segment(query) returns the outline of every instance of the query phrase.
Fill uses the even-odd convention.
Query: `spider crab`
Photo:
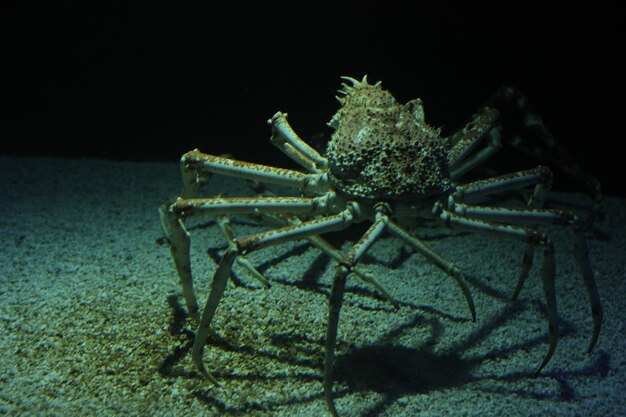
[[[555,261],[553,244],[546,234],[524,225],[548,223],[569,226],[573,231],[573,247],[589,296],[594,326],[588,350],[593,350],[600,332],[602,312],[583,230],[585,222],[568,211],[541,208],[552,181],[552,172],[544,166],[466,183],[457,181],[498,150],[500,144],[497,125],[498,111],[487,106],[475,113],[463,129],[446,138],[425,122],[422,103],[418,98],[402,105],[378,83],[370,85],[365,76],[361,81],[343,76],[344,81],[337,97],[342,106],[329,123],[334,132],[323,157],[291,130],[286,114],[278,112],[268,121],[272,128],[271,142],[303,168],[304,172],[254,164],[202,153],[196,149],[183,155],[180,161],[183,185],[182,193],[162,206],[160,212],[162,226],[170,242],[171,251],[180,279],[189,314],[198,324],[192,354],[193,363],[203,375],[215,382],[202,361],[203,349],[211,332],[211,322],[225,290],[232,266],[236,261],[266,285],[266,280],[246,258],[246,254],[264,247],[298,239],[307,239],[338,262],[330,293],[323,380],[324,395],[331,415],[338,415],[333,400],[333,366],[339,316],[347,277],[351,273],[373,286],[394,304],[386,290],[356,264],[383,232],[395,236],[455,280],[467,302],[472,319],[476,319],[474,303],[461,270],[401,226],[401,219],[431,219],[448,227],[518,240],[525,245],[520,276],[513,297],[518,295],[529,272],[535,248],[543,252],[541,276],[547,309],[549,348],[536,372],[541,371],[551,359],[557,344],[557,315],[555,291]],[[185,226],[185,219],[192,216],[215,216],[229,245],[214,274],[209,296],[201,316],[194,292],[190,261],[190,236]],[[235,177],[257,184],[258,197],[196,198],[198,189],[213,173]],[[347,252],[341,253],[318,235],[344,229],[357,222],[370,222],[369,228]],[[505,190],[530,189],[526,208],[502,208],[476,204],[482,198]],[[234,237],[228,216],[234,214],[253,215],[262,222],[273,224],[277,228],[242,237]],[[283,197],[270,194],[258,184],[276,184],[300,190],[300,197]],[[477,152],[477,144],[486,141],[487,145]]]

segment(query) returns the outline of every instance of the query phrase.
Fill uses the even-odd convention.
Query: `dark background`
[[[545,3],[513,1],[459,2],[339,1],[332,5],[321,2],[293,2],[288,6],[275,2],[206,2],[202,7],[185,1],[139,6],[135,3],[97,2],[36,4],[22,1],[2,8],[1,52],[2,56],[1,131],[4,154],[109,158],[119,160],[177,161],[182,153],[196,147],[213,154],[229,153],[240,159],[287,166],[291,163],[268,142],[270,131],[265,121],[278,110],[289,112],[291,125],[306,139],[317,133],[330,133],[325,124],[338,107],[334,97],[341,74],[359,78],[368,73],[370,81],[380,80],[402,103],[418,96],[424,100],[427,121],[447,133],[458,127],[504,83],[520,87],[550,129],[587,172],[601,180],[606,194],[624,195],[623,151],[616,149],[624,143],[623,89],[619,83],[617,61],[625,53],[618,29],[620,13],[600,2],[546,9]],[[558,174],[555,188],[576,189]]]

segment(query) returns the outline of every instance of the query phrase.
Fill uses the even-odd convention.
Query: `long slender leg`
[[[513,209],[458,205],[454,205],[451,212],[466,218],[476,219],[493,222],[502,222],[527,224],[532,223],[549,223],[570,226],[573,232],[574,242],[573,251],[578,263],[589,296],[594,327],[588,350],[592,350],[596,343],[601,329],[602,315],[601,303],[589,258],[586,240],[583,233],[583,222],[570,212],[546,209]],[[526,245],[538,246],[534,240],[529,240]],[[520,280],[516,289],[516,295],[524,282]]]
[[[492,129],[498,117],[498,111],[487,107],[486,106],[473,115],[463,128],[451,135],[449,139],[453,145],[448,154],[448,162],[451,180],[457,179],[462,176],[475,167],[481,164],[492,155],[497,152],[500,147],[499,135],[495,134],[492,135],[491,132],[500,132]],[[490,139],[485,148],[475,154],[472,154],[475,148],[487,135]]]
[[[165,224],[167,229],[167,235],[170,245],[170,251],[174,261],[181,284],[189,316],[197,323],[199,320],[199,309],[193,286],[193,282],[190,255],[190,236],[182,219],[172,214],[168,209],[162,216],[162,224]]]
[[[382,296],[396,308],[399,307],[398,303],[390,294],[382,284],[381,284],[361,267],[356,265],[352,268],[352,272],[362,281],[366,284],[370,285],[376,289]],[[326,240],[317,236],[312,236],[308,239],[313,245],[324,252],[336,261],[341,261],[343,255]]]
[[[493,222],[537,223],[551,223],[569,226],[573,233],[573,251],[578,263],[589,296],[594,327],[588,350],[592,350],[596,343],[600,333],[603,313],[595,279],[590,263],[584,230],[586,222],[580,219],[571,212],[538,208],[533,206],[542,206],[551,180],[551,173],[547,168],[539,167],[533,170],[529,170],[459,186],[448,201],[446,210],[462,216]],[[471,206],[461,203],[467,198],[471,199],[480,196],[503,190],[532,184],[536,184],[534,192],[528,204],[530,208],[524,209],[512,209]],[[514,294],[514,299],[518,295],[525,281],[532,262],[535,244],[531,242],[527,242],[524,253],[522,268]]]
[[[508,86],[503,86],[488,100],[487,105],[504,110],[508,108],[512,109],[521,116],[522,121],[523,137],[516,135],[506,142],[512,147],[520,152],[527,154],[541,163],[552,167],[565,173],[583,186],[594,202],[594,207],[589,217],[586,221],[587,226],[601,216],[603,197],[598,180],[588,175],[558,141],[546,127],[541,117],[537,114],[523,94],[516,88]]]
[[[457,202],[467,202],[477,200],[484,196],[496,194],[503,191],[519,189],[525,187],[534,186],[540,183],[550,183],[552,176],[550,168],[539,166],[534,168],[503,175],[491,178],[480,180],[458,186],[451,197]]]
[[[385,230],[389,221],[388,215],[389,211],[387,206],[382,205],[377,207],[376,219],[369,229],[349,251],[345,257],[340,263],[335,274],[329,300],[329,314],[326,337],[324,369],[324,394],[329,411],[333,416],[337,417],[338,415],[334,402],[332,389],[333,383],[334,352],[336,344],[339,316],[342,304],[346,281],[347,276],[358,261],[373,244],[376,240]]]
[[[534,245],[527,243],[525,246],[522,261],[522,266],[516,287],[512,296],[512,300],[516,300],[527,278],[534,259]],[[542,181],[537,184],[527,203],[527,206],[532,209],[542,208],[545,203],[546,198],[552,183],[552,177],[550,174],[550,178],[542,178]]]
[[[335,198],[334,193],[329,193],[322,196],[313,198],[305,197],[233,197],[227,198],[221,197],[189,199],[179,199],[168,208],[168,212],[180,218],[202,215],[243,214],[248,214],[256,212],[266,212],[300,214],[323,214],[333,202]]]
[[[202,153],[196,149],[183,155],[180,161],[183,178],[189,180],[183,182],[184,187],[194,184],[194,178],[210,174],[219,174],[247,180],[299,188],[304,191],[326,192],[329,188],[326,175],[320,173],[308,174],[297,171],[246,162]],[[184,188],[182,197],[187,197],[187,192]]]
[[[457,180],[473,170],[477,167],[483,164],[502,148],[502,144],[501,146],[500,132],[499,130],[491,130],[485,135],[488,136],[488,143],[480,150],[467,156],[467,158],[463,160],[455,167],[450,169],[450,179]]]
[[[268,288],[271,286],[269,282],[252,264],[245,256],[238,256],[236,259],[237,264],[246,270],[248,274],[261,283],[264,287]],[[223,234],[230,246],[236,246],[235,237],[231,227],[230,218],[226,215],[221,215],[217,217],[218,225]]]
[[[486,222],[481,220],[473,219],[445,210],[439,210],[439,219],[447,226],[477,232],[486,233],[498,236],[506,237],[515,239],[530,243],[543,249],[544,255],[542,270],[542,280],[545,297],[548,320],[549,349],[544,358],[536,373],[538,373],[547,365],[554,353],[558,340],[558,321],[555,290],[555,272],[554,251],[553,244],[549,238],[544,234],[531,229],[514,226]]]
[[[180,166],[183,187],[180,196],[172,198],[160,206],[158,210],[162,231],[169,241],[173,232],[170,228],[171,222],[167,220],[167,211],[179,198],[188,199],[196,197],[199,187],[205,183],[213,174],[219,174],[239,178],[246,180],[275,184],[299,188],[303,194],[311,194],[318,195],[330,190],[326,175],[321,173],[307,174],[297,171],[244,162],[222,157],[202,153],[197,149],[188,152],[181,157]]]
[[[365,283],[372,286],[395,307],[398,308],[398,303],[381,284],[361,267],[356,264],[352,271],[355,275]],[[302,222],[297,216],[285,215],[278,215],[270,213],[254,213],[254,220],[276,226],[281,226],[297,224]],[[343,254],[332,246],[328,241],[318,236],[309,236],[307,239],[311,244],[319,249],[338,262],[343,259]],[[274,196],[274,193],[263,184],[256,181],[247,181],[246,184],[256,193],[261,197]],[[238,259],[246,259],[240,256]]]
[[[214,384],[219,385],[218,381],[208,372],[202,359],[203,349],[211,330],[210,325],[220,301],[224,293],[229,275],[234,261],[239,253],[237,247],[230,247],[220,262],[212,280],[210,292],[199,324],[196,333],[192,351],[192,360],[197,369]]]
[[[526,205],[531,208],[539,208],[543,205],[552,182],[552,173],[547,167],[537,167],[532,169],[479,181],[459,186],[458,190],[453,196],[454,204],[462,203],[466,200],[476,199],[477,197],[491,194],[497,192],[534,185],[534,190]],[[516,288],[513,295],[513,299],[516,299],[520,292],[527,277],[533,262],[535,245],[526,243],[522,259],[522,268],[518,280]]]
[[[271,197],[263,198],[236,198],[178,199],[168,207],[163,217],[168,229],[170,248],[181,283],[188,311],[193,320],[197,322],[199,318],[197,301],[194,292],[190,256],[190,237],[183,220],[189,216],[208,215],[218,215],[232,213],[247,213],[269,211],[293,213],[306,213],[313,214],[317,212],[323,213],[334,198],[330,195],[314,198],[300,198],[296,197],[290,198]]]
[[[311,235],[344,229],[352,224],[354,217],[353,212],[359,208],[351,207],[337,214],[304,222],[298,225],[288,226],[278,229],[258,233],[244,237],[235,241],[236,246],[231,246],[222,259],[215,273],[211,286],[211,290],[198,327],[192,350],[192,359],[200,373],[215,382],[215,380],[206,369],[202,357],[203,350],[210,332],[210,326],[216,310],[223,295],[232,265],[239,254],[245,255],[253,251],[269,246],[304,238]]]
[[[388,227],[389,232],[400,239],[407,244],[416,252],[423,256],[454,279],[461,290],[462,291],[471,313],[472,321],[476,322],[476,314],[474,302],[470,290],[466,283],[461,270],[455,265],[441,256],[420,240],[406,231],[394,222],[390,221]]]
[[[352,271],[358,278],[366,284],[373,286],[388,301],[395,307],[398,308],[398,303],[381,284],[364,269],[359,265],[354,265]],[[342,261],[344,255],[330,244],[327,240],[318,236],[310,236],[306,238],[311,244],[329,256],[334,260],[338,262]],[[296,216],[279,216],[269,213],[262,213],[260,216],[263,222],[280,226],[299,224],[301,222]]]
[[[323,157],[296,134],[288,123],[286,113],[277,112],[268,122],[272,127],[272,131],[271,142],[283,152],[308,171],[314,173],[322,172],[327,165],[327,160]]]
[[[591,306],[594,325],[594,332],[588,346],[587,350],[590,354],[596,344],[598,339],[603,318],[603,312],[598,291],[590,261],[587,242],[584,236],[584,232],[581,228],[573,229],[575,250],[580,269],[583,271],[583,277],[588,293]]]
[[[381,293],[381,295],[395,307],[398,308],[398,303],[380,283],[360,266],[356,265],[352,271],[360,279],[365,283],[372,286]],[[299,224],[302,222],[295,216],[287,218],[284,216],[279,216],[268,213],[256,213],[254,216],[255,220],[259,220],[264,223],[268,223],[277,226],[282,226]],[[318,236],[310,236],[306,238],[312,245],[316,247],[336,261],[343,259],[343,254],[332,246],[328,241]],[[249,275],[266,287],[271,287],[270,282],[254,266],[245,256],[241,255],[236,260],[237,264],[245,269]],[[231,244],[235,239],[230,226],[230,220],[227,216],[223,215],[218,217],[218,224],[226,238]]]

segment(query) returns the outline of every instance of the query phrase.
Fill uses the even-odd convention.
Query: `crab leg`
[[[553,175],[548,167],[539,166],[534,168],[503,175],[473,182],[459,186],[451,196],[455,201],[462,202],[469,200],[474,200],[487,195],[490,195],[505,191],[517,189],[542,183],[549,184]]]
[[[382,296],[396,308],[399,307],[398,303],[381,284],[361,267],[356,265],[352,268],[352,272],[363,282],[372,286],[381,293]],[[336,261],[341,261],[343,255],[326,240],[317,236],[312,236],[308,239],[313,245],[324,252]]]
[[[183,155],[180,162],[184,188],[182,196],[188,197],[187,191],[194,194],[191,185],[198,176],[210,174],[219,174],[249,180],[316,191],[328,191],[328,185],[326,174],[306,174],[298,171],[251,163],[202,153],[196,149]]]
[[[234,261],[239,253],[237,247],[231,246],[222,258],[212,279],[210,293],[197,329],[192,351],[192,360],[197,369],[214,384],[219,385],[218,381],[207,371],[202,358],[202,353],[208,337],[211,331],[210,326],[212,319],[225,290],[227,281]]]
[[[603,197],[598,180],[590,176],[580,167],[566,150],[559,143],[545,125],[542,119],[535,111],[526,98],[518,89],[508,86],[503,86],[488,100],[488,104],[501,108],[513,106],[522,117],[523,128],[525,133],[530,133],[526,136],[536,139],[533,143],[527,144],[519,136],[515,136],[507,143],[514,148],[528,155],[544,164],[555,167],[565,173],[585,187],[594,204],[593,210],[586,221],[586,226],[590,225],[597,218],[601,215]]]
[[[591,306],[594,325],[594,332],[587,348],[588,354],[592,351],[598,340],[600,332],[603,316],[603,311],[601,305],[600,298],[590,260],[587,241],[581,228],[576,228],[574,231],[574,251],[576,255],[579,267],[583,273],[584,282],[586,286]]]
[[[194,322],[199,321],[199,309],[196,297],[194,292],[190,256],[190,236],[182,219],[178,218],[169,208],[161,217],[162,224],[170,245],[170,251],[176,267],[183,292],[188,312]]]
[[[548,223],[571,226],[574,237],[574,243],[573,250],[578,263],[589,296],[594,326],[593,334],[588,347],[588,351],[592,350],[596,343],[601,329],[602,315],[601,304],[593,272],[590,263],[586,239],[583,233],[584,222],[571,213],[558,210],[542,209],[518,209],[469,206],[461,204],[455,204],[451,209],[454,214],[469,218],[492,222],[509,222],[525,224],[530,223]],[[524,268],[513,297],[517,297],[528,274],[528,269]],[[529,255],[532,257],[533,251],[527,252],[524,257]],[[533,242],[528,242],[531,247],[538,246]]]
[[[544,234],[531,229],[514,226],[491,223],[462,216],[446,210],[440,210],[439,219],[448,227],[458,228],[464,230],[490,234],[498,236],[507,237],[527,242],[533,245],[542,247],[544,252],[544,260],[541,273],[543,286],[546,302],[546,306],[548,318],[549,349],[544,358],[536,373],[538,373],[547,365],[554,353],[558,339],[558,321],[555,290],[555,273],[554,250],[552,241]]]
[[[481,164],[500,149],[501,144],[499,140],[499,131],[494,131],[498,134],[492,134],[492,129],[498,117],[499,113],[497,110],[485,107],[473,115],[468,123],[460,130],[454,133],[450,138],[453,145],[449,152],[448,163],[451,171],[450,175],[451,179],[456,179],[462,176],[477,166]],[[487,136],[491,137],[485,148],[470,157],[471,151]]]
[[[455,214],[470,218],[494,222],[510,222],[526,224],[530,222],[537,223],[537,222],[557,224],[558,225],[571,225],[580,224],[581,220],[570,212],[553,209],[537,209],[490,207],[453,203],[448,205],[447,209]]]
[[[353,223],[354,216],[353,211],[359,209],[352,206],[337,214],[277,229],[246,236],[235,241],[235,245],[230,247],[220,262],[214,276],[211,286],[211,290],[198,327],[192,350],[192,360],[199,371],[212,381],[216,382],[215,378],[208,372],[202,359],[203,350],[210,332],[210,326],[216,310],[223,295],[232,265],[238,255],[248,253],[269,246],[304,238],[308,236],[344,229]]]
[[[399,307],[398,303],[380,283],[375,278],[370,275],[359,265],[355,265],[352,270],[355,275],[365,283],[372,286],[381,293],[381,295],[395,307]],[[340,251],[335,248],[326,240],[318,236],[311,235],[306,239],[314,246],[338,262],[342,260],[344,255]],[[299,224],[300,220],[296,217],[291,217],[287,218],[281,217],[268,213],[261,214],[262,220],[268,223],[281,226],[289,224]]]
[[[277,112],[268,122],[272,127],[272,131],[271,142],[293,160],[310,172],[317,173],[322,172],[329,162],[323,157],[296,134],[288,123],[286,113]]]
[[[522,260],[522,268],[519,275],[518,282],[511,299],[516,300],[529,274],[534,258],[534,252],[535,246],[531,244],[527,243],[524,249]],[[552,176],[551,172],[549,177],[545,177],[542,182],[536,183],[533,193],[528,200],[527,206],[532,209],[542,208],[545,203],[546,198],[552,183]]]
[[[265,287],[269,288],[271,286],[268,280],[264,277],[262,273],[258,271],[246,257],[242,256],[238,256],[236,259],[237,264],[244,268],[248,273]],[[231,227],[230,218],[226,215],[221,215],[217,217],[218,225],[230,246],[236,246],[235,237]]]
[[[452,206],[459,207],[458,203],[462,203],[466,200],[476,199],[478,197],[512,189],[519,189],[528,186],[535,186],[533,193],[530,197],[527,204],[531,208],[535,208],[543,206],[548,191],[552,182],[552,173],[548,168],[540,166],[532,169],[478,181],[459,186],[448,202],[448,209],[452,209]],[[534,249],[534,245],[526,244],[522,260],[522,267],[516,288],[512,299],[516,299],[527,277],[533,262]]]
[[[379,205],[377,209],[375,221],[360,239],[350,250],[339,264],[334,278],[329,300],[329,315],[327,327],[324,368],[324,380],[323,382],[325,399],[330,411],[333,416],[338,416],[334,403],[332,388],[333,388],[333,383],[334,352],[336,344],[339,316],[342,305],[346,281],[347,276],[358,261],[374,243],[387,227],[389,221],[388,214],[388,207],[385,205]]]
[[[461,186],[455,192],[449,200],[446,209],[459,215],[487,221],[525,223],[531,222],[538,223],[551,223],[570,226],[573,233],[573,250],[579,266],[589,297],[594,328],[592,336],[587,350],[591,351],[596,343],[601,329],[602,313],[601,303],[588,253],[587,242],[583,232],[587,222],[583,221],[572,213],[563,211],[538,208],[544,205],[547,192],[552,181],[552,175],[550,170],[544,167],[538,167],[534,169],[475,182]],[[528,203],[529,209],[513,209],[472,206],[457,203],[456,199],[463,201],[464,199],[525,185],[531,185],[535,180],[535,189]],[[522,263],[522,269],[513,296],[514,300],[519,294],[531,268],[534,252],[535,244],[528,242],[525,248]]]
[[[389,232],[410,246],[416,252],[422,255],[432,263],[454,279],[462,291],[468,305],[472,317],[472,321],[476,322],[476,316],[475,307],[471,293],[464,279],[463,274],[459,268],[451,262],[447,260],[433,250],[423,242],[410,234],[394,222],[390,221],[388,225]]]
[[[169,210],[179,217],[188,217],[202,215],[237,214],[248,214],[256,212],[294,213],[315,214],[325,211],[334,197],[334,193],[328,193],[323,196],[311,198],[303,197],[243,197],[225,198],[217,197],[213,198],[179,199],[170,206]]]
[[[249,181],[274,184],[299,188],[303,193],[311,191],[319,194],[329,190],[327,176],[321,173],[307,174],[297,171],[239,161],[232,159],[201,153],[197,148],[182,155],[180,162],[180,168],[183,186],[180,197],[186,199],[195,197],[200,186],[206,182],[207,178],[214,174],[219,174],[243,179]],[[162,229],[166,237],[170,240],[172,231],[169,230],[169,223],[166,218],[169,207],[176,202],[178,198],[173,198],[159,207],[158,211]]]
[[[312,214],[324,210],[333,198],[333,193],[324,196],[315,198],[292,197],[288,198],[275,197],[257,198],[236,198],[178,199],[168,207],[162,218],[170,244],[170,248],[179,276],[189,314],[195,322],[199,319],[198,306],[193,287],[190,256],[190,236],[185,226],[183,218],[205,214],[216,215],[234,213],[247,213],[268,211],[292,213],[305,213]]]
[[[398,308],[398,303],[378,281],[357,264],[352,271],[360,279],[365,283],[374,287],[396,308]],[[295,216],[285,215],[278,215],[267,213],[255,213],[256,220],[278,226],[283,226],[291,224],[297,224],[301,222],[299,218]],[[343,254],[332,246],[328,241],[318,236],[309,236],[307,239],[311,244],[319,249],[338,262],[343,258]],[[246,184],[261,197],[272,196],[275,194],[262,184],[254,181],[247,181]],[[241,255],[238,260],[244,258]]]
[[[450,179],[457,180],[465,175],[472,170],[481,165],[502,148],[499,130],[492,130],[487,133],[489,139],[485,147],[470,156],[468,156],[466,160],[460,161],[456,167],[450,169]]]
[[[373,277],[368,274],[364,269],[357,265],[353,268],[353,272],[365,283],[370,285],[377,289],[385,299],[391,303],[394,307],[398,308],[398,303],[380,283]],[[308,236],[307,239],[311,244],[319,249],[336,261],[340,261],[343,255],[326,240],[318,236]],[[270,283],[264,275],[256,269],[254,265],[244,256],[241,255],[236,258],[236,263],[247,271],[249,275],[261,283],[264,287],[271,287]],[[229,216],[224,215],[217,216],[218,225],[230,246],[234,245],[235,238],[232,229]],[[256,213],[266,223],[270,223],[276,226],[285,226],[291,224],[298,224],[301,222],[295,217],[289,220],[278,217],[269,213]]]

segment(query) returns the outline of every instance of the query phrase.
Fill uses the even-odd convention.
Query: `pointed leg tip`
[[[587,349],[587,353],[591,354],[596,345],[598,338],[598,336],[594,335],[590,341],[588,346]]]
[[[601,308],[597,308],[595,312],[594,317],[594,324],[593,333],[590,341],[587,348],[587,353],[591,353],[597,343],[601,331],[603,314]]]
[[[217,379],[207,372],[205,372],[203,376],[207,379],[213,384],[219,387],[222,385],[217,381]]]
[[[550,361],[556,349],[556,343],[552,344],[551,345],[548,352],[544,358],[541,364],[536,371],[534,375],[537,377]]]
[[[545,358],[544,360],[534,373],[534,377],[539,377],[542,371],[550,360],[550,358]]]
[[[203,378],[208,380],[213,384],[217,386],[221,386],[221,385],[214,376],[207,371],[205,366],[203,362],[200,364],[196,363],[196,367],[198,371]]]
[[[473,303],[474,302],[470,303],[468,301],[468,306],[470,314],[471,320],[474,323],[476,323],[477,319],[477,315],[475,307]]]
[[[470,295],[467,299],[468,307],[470,311],[471,319],[474,324],[477,320],[477,315],[475,305],[471,296]]]

